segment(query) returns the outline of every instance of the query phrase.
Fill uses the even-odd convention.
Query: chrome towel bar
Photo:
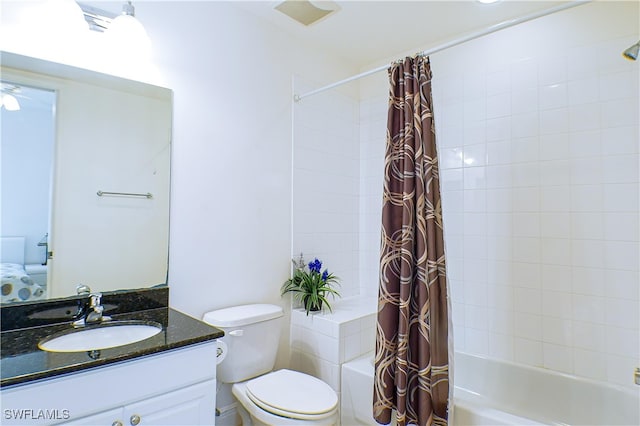
[[[110,192],[98,190],[97,195],[101,197],[104,196],[113,195],[122,196],[143,197],[149,199],[153,197],[151,193],[136,193],[114,192]]]

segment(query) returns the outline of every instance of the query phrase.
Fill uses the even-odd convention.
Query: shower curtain
[[[446,425],[448,420],[449,373],[448,362],[448,315],[444,242],[431,90],[431,71],[428,57],[416,56],[393,64],[389,69],[390,86],[382,219],[382,234],[376,342],[373,411],[377,423],[388,424],[395,407],[398,425],[412,424],[423,425]]]

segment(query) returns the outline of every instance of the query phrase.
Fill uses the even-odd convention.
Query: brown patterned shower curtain
[[[398,424],[446,425],[448,421],[449,371],[448,364],[448,314],[444,242],[431,90],[431,75],[429,57],[418,56],[393,64],[389,69],[390,87],[382,219],[382,234],[379,295],[376,340],[373,410],[377,423],[389,424],[394,407]]]

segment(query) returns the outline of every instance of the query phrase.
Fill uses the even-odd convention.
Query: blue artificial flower
[[[322,274],[322,280],[325,281],[327,280],[329,274],[327,269],[326,268]]]
[[[309,263],[308,265],[309,269],[312,273],[315,272],[319,273],[321,269],[322,265],[322,262],[316,258],[315,259],[314,261]]]

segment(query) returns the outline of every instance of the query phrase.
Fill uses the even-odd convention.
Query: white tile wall
[[[627,20],[631,3],[593,4],[527,23],[433,55],[432,62],[437,135],[439,148],[448,268],[456,349],[631,386],[633,369],[640,364],[639,192],[640,130],[639,63],[622,60],[620,52],[639,39],[639,22]],[[361,217],[361,233],[360,268],[362,292],[376,292],[379,244],[379,220],[386,111],[386,92],[366,94],[360,105],[361,179]],[[570,25],[574,30],[570,40],[559,37],[552,47],[537,35],[555,31],[550,21],[559,26]],[[617,25],[595,25],[604,17]]]
[[[338,289],[344,298],[359,294],[359,235],[360,219],[359,214],[360,156],[358,140],[358,103],[334,90],[308,98],[294,105],[293,188],[293,257],[303,253],[307,263],[317,257],[323,262],[323,266],[340,278],[340,285]],[[296,93],[301,93],[314,89],[308,83],[296,78]]]
[[[375,327],[377,302],[376,298],[356,296],[342,299],[333,304],[333,312],[326,311],[307,315],[305,311],[300,309],[292,310],[291,321],[291,368],[310,374],[321,379],[330,385],[336,392],[340,392],[340,368],[341,364],[356,358],[368,352],[373,351],[375,342]]]
[[[384,78],[382,84],[378,85],[378,91],[360,102],[360,115],[359,119],[361,171],[360,182],[360,215],[361,219],[360,230],[360,294],[364,296],[378,296],[380,240],[383,173],[385,150],[385,142],[387,111],[387,95],[388,89],[384,84]],[[447,161],[453,164],[462,165],[462,151],[447,152]],[[454,173],[458,173],[459,181],[462,182],[462,169],[451,169]]]
[[[385,131],[386,119],[380,117],[381,110],[375,102],[368,104],[373,108],[360,110],[358,102],[334,92],[327,92],[308,98],[295,105],[293,161],[293,255],[302,252],[307,261],[317,257],[342,280],[339,290],[343,298],[332,300],[333,313],[328,311],[307,315],[303,310],[293,309],[291,316],[291,367],[322,379],[340,393],[340,365],[373,350],[375,341],[375,315],[377,304],[377,273],[369,273],[377,267],[380,214],[378,190],[373,188],[380,180],[381,172],[377,165],[384,155],[384,145],[360,144],[361,139],[369,133],[372,140]],[[359,118],[375,117],[370,126],[359,128]],[[311,89],[301,80],[296,80],[300,93]],[[379,160],[361,162],[360,158]],[[376,209],[362,208],[378,204]]]

